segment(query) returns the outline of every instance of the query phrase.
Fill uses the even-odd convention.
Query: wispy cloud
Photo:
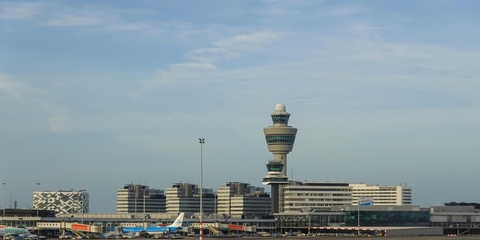
[[[158,87],[181,82],[190,81],[194,81],[198,79],[202,79],[205,75],[217,70],[216,66],[210,63],[190,62],[191,63],[173,64],[169,65],[169,70],[159,70],[154,74],[153,78],[148,80],[144,81],[140,89],[130,94],[136,98],[141,97],[149,92],[158,88]]]
[[[169,70],[164,70],[162,69],[157,71],[152,79],[147,81],[141,89],[132,94],[132,96],[139,97],[156,88],[161,85],[170,84],[193,79],[202,78],[207,74],[211,76],[212,73],[218,70],[216,66],[213,63],[220,60],[224,60],[241,57],[243,52],[259,50],[273,42],[281,40],[282,35],[281,34],[269,31],[263,32],[256,32],[248,34],[243,34],[224,39],[213,43],[217,47],[211,48],[204,48],[193,50],[183,55],[194,61],[189,63],[173,64],[169,65]]]
[[[33,98],[46,95],[46,92],[42,90],[33,87],[28,84],[12,80],[15,79],[11,76],[4,74],[0,73],[0,90],[2,90],[9,95],[17,99],[23,100],[27,100]]]
[[[221,40],[214,43],[214,45],[220,47],[233,50],[245,50],[249,51],[253,50],[257,50],[273,42],[278,41],[282,38],[281,34],[269,31],[265,31],[261,32],[256,32],[248,34],[243,34]]]
[[[341,17],[350,16],[359,13],[367,11],[367,9],[363,7],[359,6],[340,6],[338,7],[334,7],[326,8],[326,12],[323,15],[326,17]]]
[[[49,129],[53,132],[58,133],[62,133],[67,131],[67,127],[68,117],[66,116],[53,116],[49,118],[48,121],[50,125]]]
[[[244,51],[252,51],[259,50],[271,43],[281,40],[282,34],[277,33],[269,31],[264,31],[260,32],[253,32],[253,33],[237,35],[232,37],[223,39],[213,43],[213,45],[217,47],[211,48],[204,48],[193,50],[185,54],[185,57],[195,61],[204,62],[214,62],[220,60],[226,60],[234,58],[240,57]]]
[[[44,8],[45,4],[39,3],[28,2],[28,3],[13,2],[3,1],[0,5],[0,18],[7,19],[26,19],[34,16],[40,13],[43,8]]]
[[[132,11],[125,10],[107,9],[99,7],[74,7],[62,4],[54,4],[50,2],[44,3],[20,3],[6,2],[0,9],[0,18],[17,19],[24,19],[29,20],[34,24],[39,24],[48,27],[81,28],[83,32],[92,32],[97,33],[102,31],[111,32],[135,32],[143,36],[148,35],[158,35],[162,33],[161,29],[153,24],[141,20],[133,21],[127,21],[133,15],[138,15],[143,16],[145,11],[132,10]]]
[[[192,60],[200,62],[214,62],[220,60],[226,59],[230,59],[241,56],[240,55],[240,54],[225,48],[202,48],[204,49],[199,49],[191,51],[184,56]]]
[[[7,93],[11,97],[21,104],[34,105],[52,117],[46,120],[50,125],[49,129],[52,131],[57,133],[64,132],[67,130],[66,126],[68,118],[66,115],[66,111],[64,107],[59,106],[56,104],[52,104],[49,99],[50,97],[47,91],[37,88],[29,84],[18,81],[14,77],[3,74],[0,73],[0,91]]]
[[[61,12],[56,14],[55,14],[48,19],[44,24],[50,26],[60,27],[73,26],[86,26],[99,25],[109,21],[110,16],[106,15],[106,12],[101,12],[90,9],[89,10],[85,9],[66,9]]]

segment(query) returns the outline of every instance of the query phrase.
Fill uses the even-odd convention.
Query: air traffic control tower
[[[287,165],[287,154],[292,151],[297,131],[297,129],[288,125],[290,114],[286,112],[285,104],[276,104],[275,111],[271,114],[273,125],[266,128],[264,128],[264,132],[269,151],[273,153],[273,160],[270,160],[267,166],[268,174],[263,178],[262,183],[271,186],[271,209],[272,213],[279,213],[279,186],[282,185],[288,184],[288,176],[286,175]]]

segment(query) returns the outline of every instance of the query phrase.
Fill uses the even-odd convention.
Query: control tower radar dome
[[[286,108],[284,104],[280,103],[276,105],[275,110],[278,111],[286,111]]]

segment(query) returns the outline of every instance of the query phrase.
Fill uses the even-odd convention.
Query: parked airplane
[[[138,233],[144,231],[151,235],[156,234],[164,234],[162,233],[181,231],[182,229],[183,221],[184,217],[184,213],[180,213],[180,214],[172,224],[167,226],[152,226],[144,228],[142,227],[127,227],[122,229],[122,233],[124,234],[133,233],[131,232]]]
[[[0,237],[2,237],[12,235],[16,235],[25,237],[29,237],[27,236],[31,234],[30,233],[27,229],[23,228],[8,227],[1,225],[0,228]]]

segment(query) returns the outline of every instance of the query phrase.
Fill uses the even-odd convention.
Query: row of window
[[[273,123],[288,123],[289,117],[289,115],[271,115]]]
[[[265,135],[267,143],[286,143],[293,144],[295,140],[295,135]]]
[[[338,191],[345,192],[351,192],[351,189],[333,189],[329,188],[311,189],[291,188],[286,188],[285,187],[284,192],[302,192],[300,193],[291,193],[294,194],[304,194],[302,195],[309,194],[317,194],[315,193],[310,193],[313,192],[334,192]]]

